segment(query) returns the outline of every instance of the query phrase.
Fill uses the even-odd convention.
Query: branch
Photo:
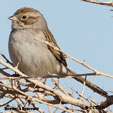
[[[52,47],[57,51],[61,52],[62,53],[67,57],[75,61],[80,64],[81,64],[87,68],[93,71],[94,71],[95,75],[98,75],[103,74],[111,77],[112,79],[113,77],[112,75],[111,75],[100,72],[88,65],[84,62],[80,61],[77,59],[64,52],[58,48],[46,41],[41,40],[37,38],[35,38],[36,40],[46,44]],[[105,92],[105,91],[94,84],[87,80],[86,81],[86,85],[95,92],[99,93],[101,95],[106,97],[107,96],[107,92]],[[82,83],[84,83],[85,79],[82,77],[78,76],[74,75],[76,76],[73,75],[73,78],[78,81]]]
[[[95,73],[95,75],[102,75],[113,79],[113,75],[112,75],[105,73],[99,71],[90,66],[84,62],[77,59],[73,57],[61,50],[55,46],[46,41],[41,40],[37,38],[34,39],[37,40],[48,45],[52,47],[57,51],[61,52],[62,53],[67,57],[71,59],[84,66]]]
[[[102,5],[109,6],[113,7],[113,1],[111,0],[107,2],[103,2],[96,0],[80,0],[82,1],[92,3]]]
[[[30,86],[28,87],[33,87],[34,90],[36,89],[34,88],[41,88],[45,91],[43,92],[47,91],[50,92],[50,93],[55,95],[60,101],[59,100],[59,104],[69,104],[80,107],[82,109],[86,109],[86,107],[90,108],[90,106],[82,101],[78,99],[74,98],[66,93],[65,90],[58,85],[56,81],[55,83],[57,86],[63,93],[61,93],[54,89],[42,83],[41,81],[28,78],[27,79],[27,75],[26,75],[21,72],[16,68],[11,66],[4,62],[0,59],[0,64],[1,64],[12,70],[23,77],[26,77],[27,81],[30,81],[28,82],[32,83],[32,85],[26,84],[22,82],[18,82],[26,85]],[[13,84],[13,88],[9,87],[7,83],[6,86],[4,83],[0,83],[1,86],[8,88],[8,90],[7,88],[8,93],[12,93],[12,95],[16,94],[17,95],[16,98],[22,98],[27,99],[26,101],[30,100],[30,103],[35,102],[35,101],[40,103],[49,105],[50,106],[54,107],[58,109],[60,109],[64,111],[72,113],[71,112],[71,111],[64,108],[60,106],[54,105],[55,103],[53,104],[51,100],[47,101],[49,100],[46,100],[46,97],[43,102],[43,99],[39,97],[34,97],[30,96],[24,92],[26,91],[24,90],[18,89],[16,88],[17,86],[18,85],[14,86]],[[18,77],[17,76],[15,80],[19,81],[22,79],[18,79],[20,78]],[[93,110],[96,112],[94,113],[99,113],[98,110]],[[33,92],[35,92],[32,90],[27,90]],[[54,99],[53,103],[55,101]]]

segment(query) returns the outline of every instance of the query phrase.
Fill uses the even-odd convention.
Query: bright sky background
[[[113,75],[113,16],[113,12],[110,11],[111,7],[104,6],[92,4],[84,2],[82,2],[79,0],[8,0],[2,0],[0,4],[0,15],[1,13],[0,20],[1,29],[0,38],[0,51],[2,51],[9,59],[8,50],[8,40],[10,31],[11,23],[8,19],[9,16],[13,15],[14,12],[18,9],[24,7],[30,7],[34,8],[38,10],[43,14],[46,19],[48,23],[49,28],[53,34],[57,41],[57,42],[62,50],[68,53],[74,57],[82,61],[84,61],[89,65],[100,71]],[[94,83],[98,85],[102,88],[107,91],[113,91],[113,79],[112,79],[105,77],[87,77]],[[91,72],[82,66],[71,60],[67,60],[68,62],[68,67],[77,72],[78,73],[82,73]],[[85,91],[85,96],[87,97],[92,95],[92,99],[94,94],[91,90],[90,91],[87,87]],[[75,85],[76,90],[80,89],[81,85],[77,82],[73,81]],[[100,97],[96,97],[96,99],[101,101]],[[65,81],[70,82],[70,78],[69,80],[65,80]]]

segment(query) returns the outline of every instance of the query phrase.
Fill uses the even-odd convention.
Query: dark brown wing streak
[[[63,64],[63,65],[67,67],[66,59],[65,58],[63,54],[64,53],[62,53],[58,51],[54,50],[54,48],[48,45],[48,47],[49,49],[59,62]],[[58,46],[54,37],[50,31],[49,29],[43,31],[44,34],[47,38],[46,42],[47,41],[51,44],[59,48],[60,49]]]

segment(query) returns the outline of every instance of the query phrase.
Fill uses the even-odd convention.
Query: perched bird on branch
[[[45,19],[41,13],[35,9],[31,8],[25,8],[22,8],[16,11],[13,16],[9,17],[10,20],[12,20],[12,30],[10,34],[9,43],[9,51],[10,57],[15,67],[16,66],[18,65],[18,69],[22,72],[31,77],[41,77],[46,76],[50,74],[65,75],[76,75],[76,73],[70,70],[67,66],[66,60],[63,53],[54,49],[54,48],[44,43],[37,40],[36,39],[36,38],[41,40],[49,42],[49,43],[58,48],[59,48],[54,37],[48,28],[47,23]],[[74,78],[80,82],[84,83],[84,78],[79,76],[75,76]],[[89,87],[89,82],[87,81],[86,85]]]
[[[55,50],[54,48],[35,39],[36,38],[41,39],[39,40],[47,41],[51,44],[59,48],[57,44],[55,39],[52,34],[48,28],[47,23],[42,14],[38,11],[34,9],[30,8],[22,8],[13,13],[15,14],[8,19],[12,20],[12,29],[9,40],[9,50],[10,56],[12,61],[15,66],[18,64],[18,69],[27,75],[32,76],[30,77],[46,76],[49,74],[68,75],[76,74],[67,68],[67,64],[64,56],[63,53],[60,52]]]

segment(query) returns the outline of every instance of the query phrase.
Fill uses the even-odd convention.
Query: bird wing
[[[61,52],[56,50],[52,47],[48,45],[48,48],[56,58],[57,60],[65,66],[67,67],[67,63],[63,53],[61,53]],[[51,30],[47,29],[43,31],[43,32],[45,36],[46,38],[47,36],[46,41],[47,41],[54,46],[55,46],[60,49],[58,46],[54,37],[50,31]]]

